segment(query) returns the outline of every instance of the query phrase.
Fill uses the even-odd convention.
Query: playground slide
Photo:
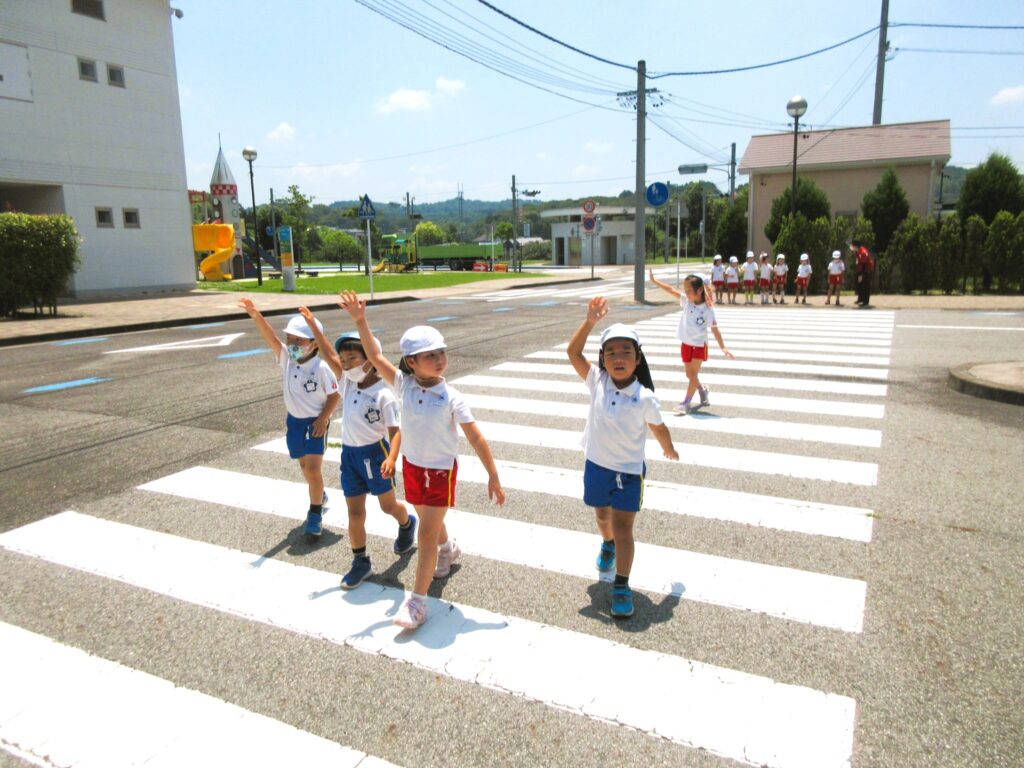
[[[373,273],[378,273],[384,271],[387,265],[387,260],[381,260],[377,265],[372,268]]]
[[[215,224],[192,225],[194,251],[214,251],[200,262],[199,269],[206,281],[226,281],[232,278],[230,271],[226,272],[222,271],[221,266],[230,261],[234,253],[234,229],[233,225]]]

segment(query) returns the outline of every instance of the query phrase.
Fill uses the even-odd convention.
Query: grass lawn
[[[380,273],[373,276],[374,292],[384,292],[444,287],[474,282],[501,280],[530,277],[548,277],[552,275],[533,273],[420,272],[409,274],[398,274]],[[369,278],[361,274],[329,274],[321,277],[299,277],[296,281],[296,294],[335,294],[342,290],[351,290],[361,293],[369,293]],[[282,279],[265,279],[263,286],[259,287],[254,280],[223,282],[198,282],[197,287],[201,289],[224,291],[278,293],[282,292]]]

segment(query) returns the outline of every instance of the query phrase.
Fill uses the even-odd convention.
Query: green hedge
[[[0,213],[0,316],[14,316],[21,307],[32,306],[36,314],[41,314],[46,307],[55,315],[58,296],[65,291],[69,280],[80,264],[78,250],[79,238],[71,218],[64,215],[40,216],[15,213]]]

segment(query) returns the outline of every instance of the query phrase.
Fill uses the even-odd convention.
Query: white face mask
[[[363,365],[343,370],[343,374],[346,379],[356,384],[363,382],[369,374],[369,371],[365,369],[365,362]]]
[[[293,361],[297,361],[303,356],[305,351],[302,345],[289,345],[288,348],[289,355]]]

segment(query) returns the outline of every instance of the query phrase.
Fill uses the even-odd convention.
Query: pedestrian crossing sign
[[[364,195],[361,201],[358,211],[358,217],[362,220],[371,220],[375,219],[376,215],[375,209],[368,195]]]

